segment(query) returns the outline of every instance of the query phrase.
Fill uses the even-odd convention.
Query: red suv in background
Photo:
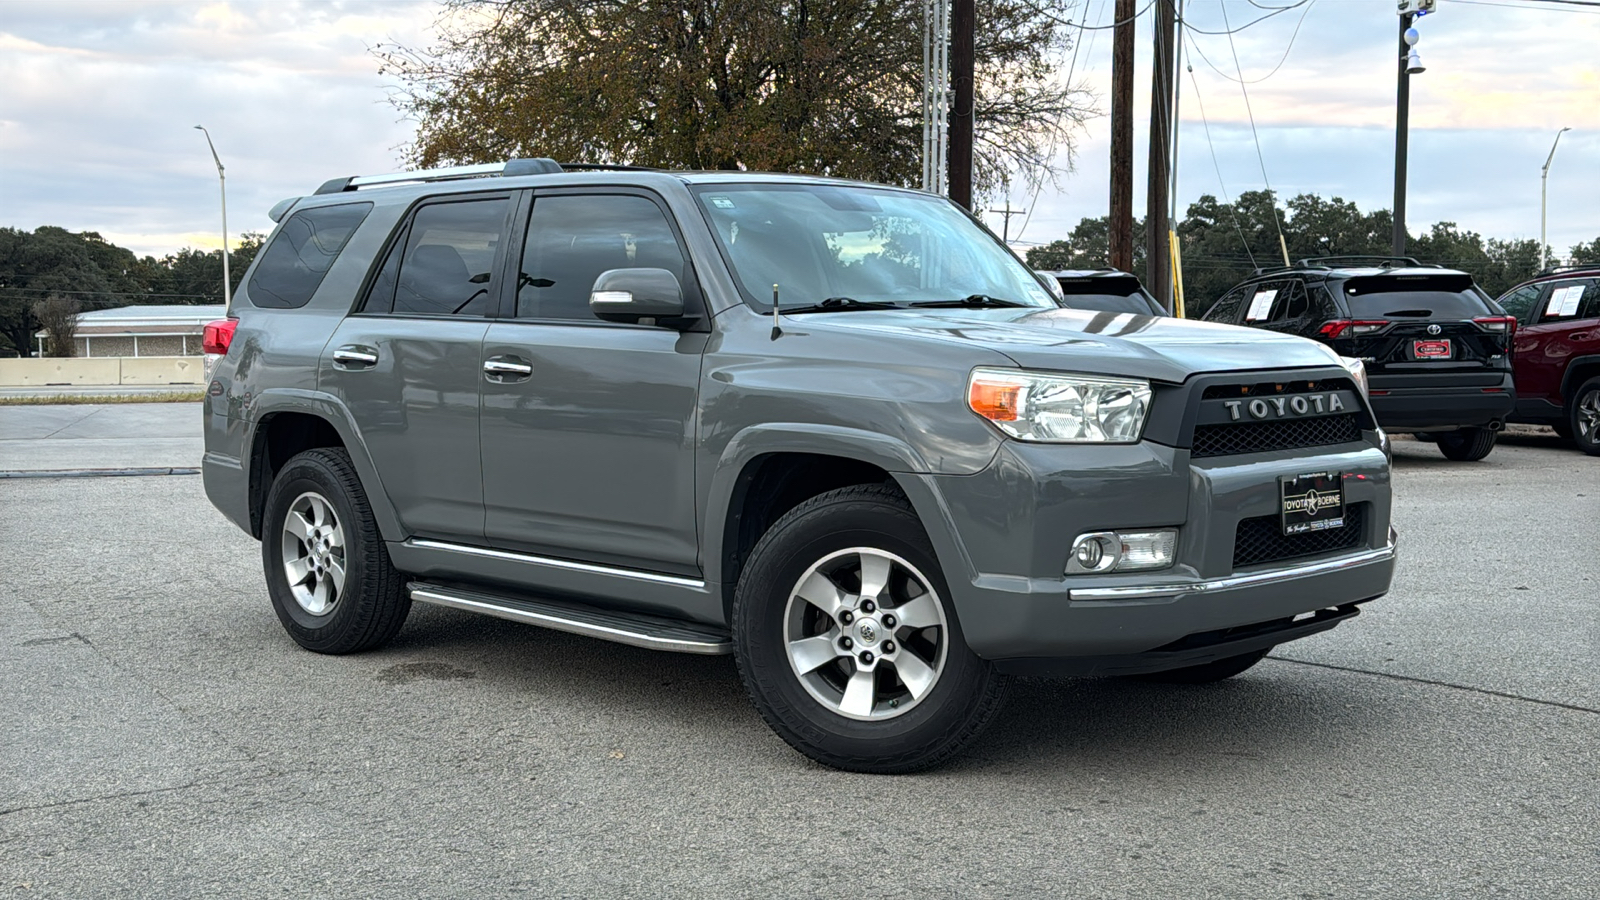
[[[1514,340],[1514,371],[1517,402],[1512,421],[1553,426],[1559,434],[1575,441],[1581,449],[1592,455],[1600,455],[1600,265],[1556,267],[1500,296],[1498,304],[1519,321]]]

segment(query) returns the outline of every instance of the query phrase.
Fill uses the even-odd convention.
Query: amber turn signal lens
[[[1015,383],[1000,383],[974,379],[969,387],[969,404],[972,410],[991,421],[1002,422],[1018,421],[1022,385]]]

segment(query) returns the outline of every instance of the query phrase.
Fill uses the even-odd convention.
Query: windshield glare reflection
[[[716,184],[693,189],[748,302],[768,310],[776,283],[782,307],[812,306],[828,298],[847,298],[864,303],[908,304],[962,300],[978,294],[1028,306],[1057,307],[1056,301],[1028,270],[948,200],[903,191],[827,185]]]

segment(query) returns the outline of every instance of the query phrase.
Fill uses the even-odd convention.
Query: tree
[[[1580,265],[1600,265],[1600,236],[1587,244],[1581,243],[1572,246],[1569,251],[1569,259],[1571,264]]]
[[[46,332],[47,345],[45,355],[52,357],[69,358],[76,356],[77,315],[82,311],[82,304],[77,300],[60,295],[51,295],[42,300],[36,301],[31,305],[31,312],[40,329]]]
[[[811,173],[911,185],[920,172],[923,5],[919,0],[636,0],[446,0],[438,44],[426,49],[379,45],[380,72],[398,77],[397,107],[420,123],[406,161],[419,167],[543,156],[569,161],[702,169],[745,169]],[[980,0],[977,43],[976,180],[980,189],[994,188],[1018,170],[1026,180],[1055,176],[1059,149],[1070,158],[1072,133],[1092,114],[1086,93],[1053,78],[1057,59],[1077,32],[1064,22],[1067,0]]]
[[[1043,270],[1079,269],[1095,269],[1107,266],[1109,255],[1109,217],[1085,218],[1073,230],[1067,238],[1032,248],[1027,251],[1025,259],[1032,268]],[[1144,265],[1146,252],[1143,219],[1136,219],[1133,224],[1133,263],[1135,271]]]

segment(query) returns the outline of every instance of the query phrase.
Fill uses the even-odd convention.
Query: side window
[[[281,225],[270,244],[262,254],[248,285],[249,299],[254,306],[265,308],[295,308],[303,306],[309,301],[342,249],[373,207],[372,203],[354,203],[308,209],[295,213]]]
[[[1590,280],[1561,281],[1552,285],[1544,306],[1541,322],[1564,321],[1600,317],[1600,281]]]
[[[1246,294],[1244,289],[1237,289],[1220,298],[1203,316],[1203,321],[1231,324],[1236,323]]]
[[[1542,290],[1540,285],[1529,285],[1518,289],[1501,298],[1498,303],[1506,312],[1517,319],[1519,326],[1525,326],[1531,323],[1536,311],[1536,305]]]
[[[1273,319],[1273,309],[1281,309],[1287,296],[1287,289],[1292,282],[1269,282],[1257,285],[1247,289],[1247,302],[1244,319],[1246,324],[1258,325],[1265,324]]]
[[[409,226],[401,229],[398,237],[391,246],[362,306],[362,311],[370,313],[391,313],[393,309],[399,270],[409,233]]]
[[[1309,303],[1313,325],[1319,325],[1324,322],[1341,317],[1338,307],[1330,291],[1326,285],[1308,287]]]
[[[494,257],[503,233],[510,201],[504,198],[428,204],[414,213],[408,235],[396,247],[405,247],[394,280],[393,310],[394,314],[483,316],[488,312]],[[369,311],[383,311],[384,303],[377,295],[394,260],[386,260],[369,301]]]
[[[1309,306],[1306,291],[1300,281],[1289,281],[1281,284],[1268,323],[1277,326],[1289,327],[1297,324],[1307,315]]]
[[[519,317],[594,320],[588,301],[595,279],[606,270],[625,268],[661,268],[670,271],[683,284],[686,267],[684,257],[668,220],[654,202],[636,195],[605,194],[543,196],[535,198],[522,254],[516,312]]]

